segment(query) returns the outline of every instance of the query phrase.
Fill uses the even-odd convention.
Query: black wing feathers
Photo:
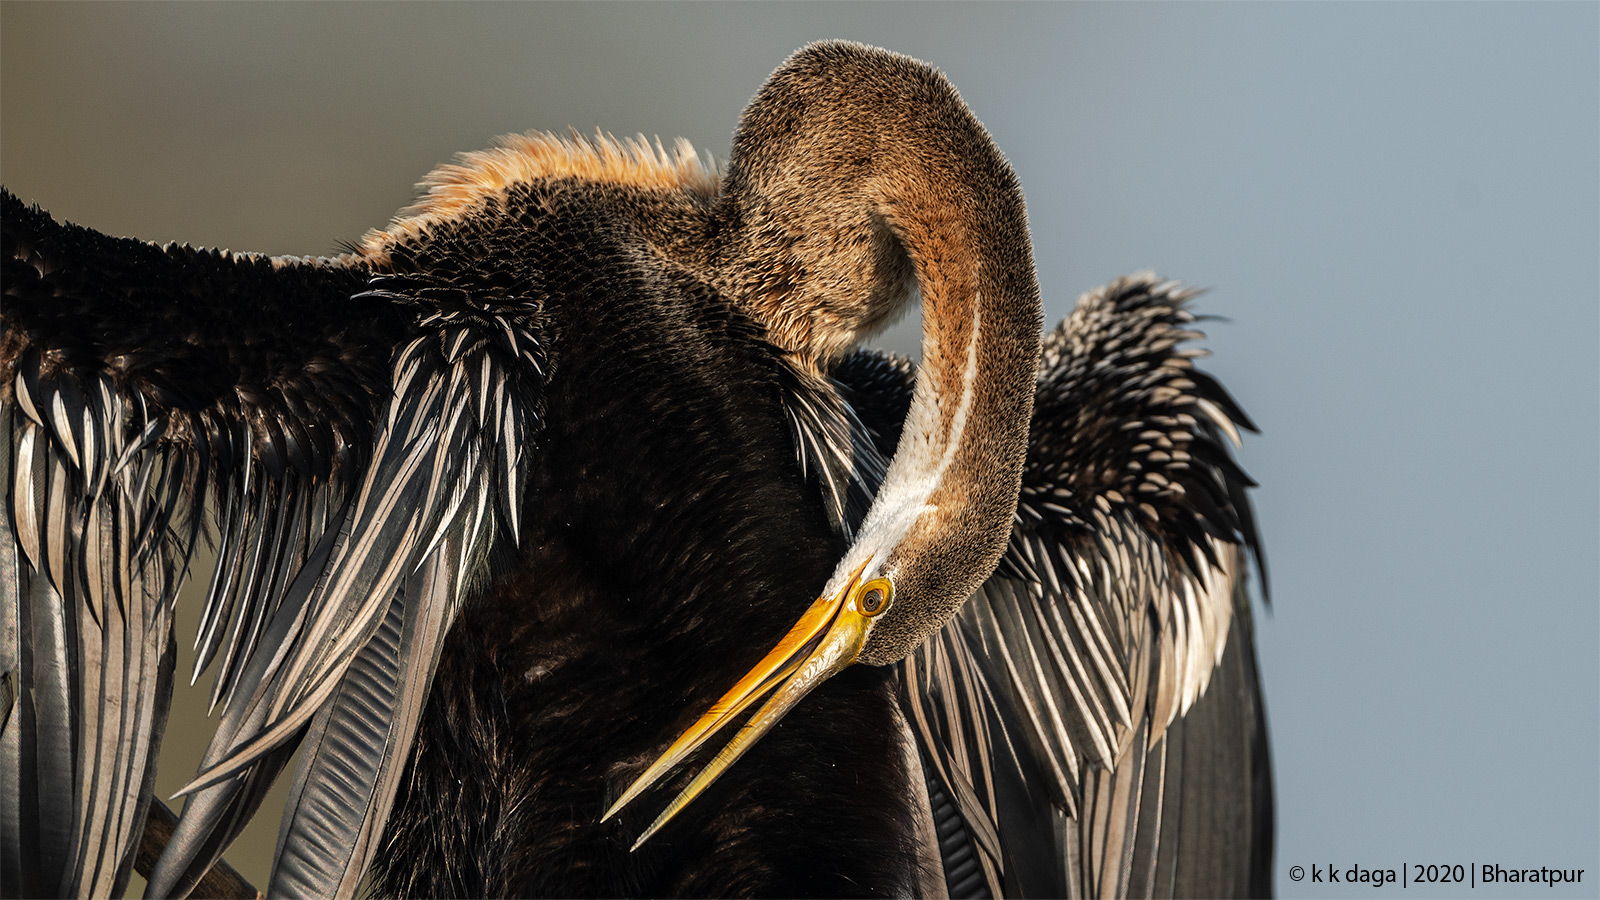
[[[332,491],[339,457],[362,445],[373,399],[364,354],[348,352],[382,339],[399,319],[357,314],[347,299],[365,275],[344,269],[117,239],[55,221],[6,192],[3,203],[4,308],[0,312],[0,391],[6,427],[7,548],[2,669],[17,672],[22,717],[8,725],[0,749],[7,833],[36,834],[40,846],[5,860],[4,883],[50,894],[106,894],[121,891],[146,805],[171,682],[171,608],[211,490],[226,498],[235,541],[263,518],[275,522],[250,549],[207,601],[215,624],[237,605],[241,622],[264,616],[306,547],[306,515],[278,508],[286,480],[316,482],[318,491]],[[231,655],[248,650],[250,635],[236,631]],[[251,461],[252,475],[237,475],[239,460]]]
[[[387,377],[393,397],[377,421],[371,458],[330,536],[325,561],[302,571],[263,643],[277,654],[257,654],[244,680],[252,689],[227,707],[199,778],[186,789],[196,791],[151,882],[163,890],[181,890],[199,878],[259,802],[259,795],[309,725],[309,746],[297,777],[268,892],[301,895],[354,893],[388,814],[440,645],[488,543],[498,535],[515,541],[526,456],[537,433],[545,361],[538,336],[543,301],[449,281],[449,268],[430,260],[427,274],[377,275],[359,298],[383,301],[414,316],[422,332],[400,348]]]
[[[341,552],[378,574],[376,583],[348,591],[352,601],[365,596],[392,597],[385,611],[374,606],[368,616],[382,615],[375,637],[359,650],[312,731],[312,753],[299,771],[280,840],[271,892],[293,895],[331,891],[340,896],[354,894],[383,828],[448,628],[498,522],[515,541],[527,450],[538,431],[540,414],[533,402],[541,393],[545,364],[537,337],[542,305],[537,299],[435,289],[419,278],[383,278],[375,289],[402,303],[418,306],[422,323],[433,332],[405,348],[396,367],[397,409],[378,437],[380,456],[369,477],[370,495],[380,499],[368,516],[358,504],[351,537]],[[387,464],[393,433],[405,431],[403,462],[393,474]],[[342,623],[325,634],[346,643],[352,627]],[[414,410],[403,401],[415,392],[423,398]],[[335,576],[326,591],[333,597],[341,584]],[[369,551],[363,537],[373,534]]]
[[[219,550],[198,639],[199,670],[214,662],[221,723],[173,838],[151,876],[152,894],[187,890],[239,830],[320,709],[281,845],[272,889],[308,895],[351,893],[384,818],[442,635],[493,534],[515,539],[526,452],[536,434],[544,365],[537,333],[540,300],[391,275],[376,279],[352,260],[277,260],[112,238],[55,221],[3,194],[5,306],[0,312],[0,378],[8,501],[0,549],[0,666],[20,698],[0,733],[0,817],[8,835],[0,882],[37,894],[109,894],[122,890],[145,808],[172,676],[171,603],[212,502]],[[358,838],[327,849],[329,835]]]
[[[1261,555],[1246,490],[1254,485],[1233,461],[1224,441],[1254,426],[1217,381],[1193,368],[1191,291],[1138,275],[1084,296],[1073,314],[1045,339],[1023,483],[1011,543],[996,572],[947,627],[901,664],[902,704],[922,747],[924,764],[964,820],[970,845],[945,854],[953,896],[1157,893],[1258,892],[1267,882],[1206,870],[1200,859],[1232,840],[1236,858],[1270,859],[1270,787],[1244,586],[1244,554]],[[848,356],[831,370],[884,453],[890,453],[911,392],[909,368],[874,353]],[[1196,832],[1189,819],[1210,808],[1243,811],[1219,813]],[[974,851],[985,883],[977,890],[963,849]],[[1230,837],[1195,837],[1226,826]]]

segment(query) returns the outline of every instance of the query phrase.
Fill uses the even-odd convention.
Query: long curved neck
[[[923,303],[923,359],[908,420],[884,483],[839,573],[876,559],[904,594],[916,597],[915,615],[886,617],[865,662],[889,661],[944,623],[992,569],[1009,534],[1025,453],[1039,345],[1040,311],[1023,200],[1011,168],[946,79],[923,64],[880,50],[845,44],[818,44],[800,51],[779,69],[751,103],[735,140],[721,212],[731,234],[727,290],[767,324],[774,340],[795,354],[826,360],[903,310],[913,283]]]
[[[1041,314],[1022,201],[1009,168],[988,144],[989,158],[970,163],[965,180],[984,184],[960,201],[932,210],[904,203],[890,215],[917,269],[923,301],[923,357],[905,427],[890,468],[850,556],[884,555],[884,569],[904,596],[917,598],[911,614],[885,619],[861,661],[885,664],[899,659],[956,613],[965,599],[994,568],[1010,533],[1026,450],[1038,353]]]

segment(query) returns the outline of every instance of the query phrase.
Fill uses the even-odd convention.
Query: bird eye
[[[863,585],[858,596],[858,607],[861,613],[869,618],[877,616],[887,609],[891,603],[893,591],[892,584],[886,579],[875,579]]]

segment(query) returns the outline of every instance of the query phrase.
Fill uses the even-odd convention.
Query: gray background
[[[1600,877],[1597,636],[1597,375],[1600,10],[1595,4],[838,6],[29,5],[0,5],[0,172],[8,188],[64,217],[113,233],[277,253],[331,253],[411,200],[411,185],[433,165],[509,131],[567,128],[686,137],[723,158],[739,110],[773,66],[810,39],[845,36],[919,56],[944,68],[1014,162],[1025,186],[1049,318],[1065,315],[1080,290],[1141,267],[1211,288],[1199,307],[1233,321],[1209,324],[1213,370],[1265,429],[1244,448],[1268,545],[1276,605],[1258,629],[1280,799],[1277,883],[1282,894],[1371,896],[1371,888],[1291,883],[1290,865],[1393,867],[1416,862],[1585,867],[1584,884],[1562,891],[1498,885],[1486,895],[1596,896]],[[182,782],[201,752],[195,731],[174,730],[163,775],[167,790]],[[265,824],[229,855],[262,884],[276,827]]]

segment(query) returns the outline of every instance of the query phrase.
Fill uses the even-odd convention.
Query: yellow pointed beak
[[[864,563],[838,593],[817,599],[775,648],[682,735],[624,791],[602,817],[602,821],[610,818],[762,697],[772,695],[714,758],[639,837],[632,849],[639,847],[705,789],[814,688],[856,661],[873,619],[887,607],[889,584],[884,580],[879,597],[870,612],[863,610],[857,598],[868,592],[858,582]]]

